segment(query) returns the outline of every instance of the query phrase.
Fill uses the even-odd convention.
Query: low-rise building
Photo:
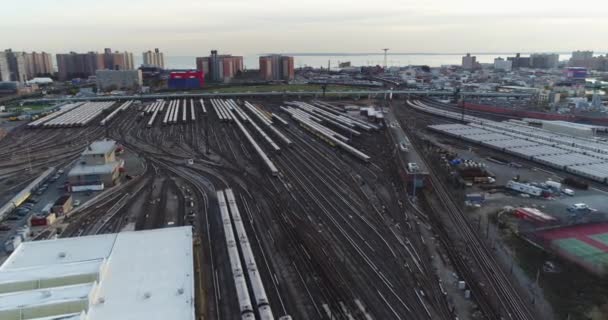
[[[115,153],[117,146],[116,142],[112,140],[103,140],[91,143],[83,153],[75,165],[68,173],[68,181],[72,191],[99,190],[107,186],[112,186],[116,184],[120,173],[121,161],[115,157]]]
[[[71,194],[65,194],[58,198],[53,205],[52,210],[52,211],[55,215],[59,217],[68,214],[73,208],[73,199]]]
[[[97,88],[102,91],[123,90],[137,90],[143,85],[142,72],[141,70],[96,70],[96,76]]]
[[[164,320],[168,319],[195,320],[195,296],[194,281],[195,277],[192,228],[188,226],[139,231],[135,231],[70,238],[23,242],[17,245],[12,253],[0,267],[0,289],[2,293],[0,319],[29,319],[98,320],[119,319],[142,320]]]

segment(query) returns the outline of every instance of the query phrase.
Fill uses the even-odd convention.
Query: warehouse
[[[84,319],[91,320],[104,319],[159,320],[172,319],[195,320],[195,303],[192,234],[191,227],[176,227],[162,229],[28,242],[21,243],[0,268],[0,319]]]

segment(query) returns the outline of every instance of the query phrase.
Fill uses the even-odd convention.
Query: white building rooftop
[[[83,151],[82,155],[95,154],[106,154],[115,149],[116,147],[116,141],[112,140],[99,140],[101,141],[95,141],[93,142]]]
[[[109,162],[105,164],[95,165],[81,165],[77,164],[69,171],[68,176],[94,175],[109,174],[113,172],[120,164],[117,160],[112,162]]]
[[[182,319],[186,320],[195,319],[194,304],[194,281],[192,235],[191,226],[152,230],[22,243],[0,268],[0,319],[76,320],[120,319],[139,320]]]

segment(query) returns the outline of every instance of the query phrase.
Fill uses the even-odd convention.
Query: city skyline
[[[42,51],[57,53],[73,51],[86,52],[107,47],[116,47],[136,54],[161,46],[167,56],[183,56],[196,55],[217,48],[224,52],[242,55],[270,53],[374,53],[387,46],[394,52],[428,53],[501,52],[567,52],[579,49],[603,52],[607,50],[602,41],[608,34],[608,22],[603,19],[608,13],[608,9],[598,0],[587,2],[585,8],[547,1],[526,2],[521,0],[510,1],[507,7],[497,1],[469,1],[465,4],[434,0],[433,5],[404,1],[381,0],[370,7],[363,4],[335,1],[328,7],[325,2],[313,1],[288,5],[272,0],[250,2],[241,0],[198,2],[184,0],[172,2],[170,7],[158,0],[121,2],[112,0],[102,3],[67,0],[56,1],[51,4],[38,0],[27,3],[15,3],[4,9],[6,18],[0,22],[0,36],[5,47],[20,51]],[[119,8],[110,14],[103,14],[108,7]],[[45,32],[41,37],[40,28],[44,28]]]

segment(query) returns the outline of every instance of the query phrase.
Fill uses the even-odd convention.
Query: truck
[[[558,182],[550,180],[547,180],[545,184],[549,187],[556,190],[561,190],[562,186],[562,184]]]
[[[473,177],[473,182],[476,183],[480,183],[491,184],[496,182],[495,178],[491,177],[487,177],[486,176],[482,177]]]

